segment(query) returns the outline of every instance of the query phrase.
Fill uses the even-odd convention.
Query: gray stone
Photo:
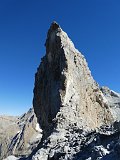
[[[100,89],[98,85],[94,80],[89,69],[86,61],[84,57],[74,46],[74,45],[67,35],[60,27],[56,22],[53,22],[49,30],[47,35],[47,39],[45,44],[46,48],[46,55],[42,58],[41,63],[37,70],[35,77],[35,82],[33,104],[34,109],[39,123],[43,131],[43,143],[39,149],[33,157],[33,160],[37,157],[36,159],[41,160],[41,156],[48,159],[72,159],[76,157],[77,160],[82,153],[82,149],[91,146],[91,153],[94,146],[98,146],[100,138],[99,136],[95,136],[93,131],[103,125],[109,125],[114,122],[114,118],[111,112],[109,104],[108,104],[104,95]],[[104,151],[109,152],[105,149],[100,148],[98,152],[100,156],[105,156]],[[84,159],[84,156],[89,159],[91,158],[83,153],[85,155],[80,157]],[[107,131],[106,135],[109,133]],[[89,153],[91,156],[93,154]],[[94,149],[94,153],[96,152]]]
[[[97,84],[92,77],[86,61],[83,55],[76,49],[75,49],[74,45],[67,35],[60,27],[57,23],[53,22],[48,32],[46,43],[46,55],[42,59],[41,63],[37,71],[35,78],[34,97],[33,101],[33,105],[36,115],[45,135],[49,135],[56,124],[58,128],[64,128],[70,125],[75,124],[80,127],[85,126],[91,129],[101,126],[103,124],[109,124],[113,119],[108,106],[105,104],[104,97]]]

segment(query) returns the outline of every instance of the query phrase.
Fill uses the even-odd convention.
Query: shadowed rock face
[[[46,55],[42,58],[41,63],[39,67],[35,76],[35,80],[34,95],[33,104],[36,115],[45,135],[49,134],[49,130],[51,132],[52,128],[56,126],[58,128],[65,128],[72,124],[74,124],[79,127],[83,126],[88,128],[93,129],[102,125],[103,124],[109,124],[113,119],[113,118],[110,112],[109,107],[106,103],[103,95],[98,86],[91,75],[90,71],[87,65],[87,63],[83,55],[76,49],[75,49],[74,45],[71,41],[67,35],[60,27],[56,22],[53,22],[49,30],[47,35],[47,39],[45,44],[46,48]]]
[[[67,69],[66,57],[65,59],[65,57],[63,48],[61,46],[61,41],[60,36],[56,36],[58,28],[60,27],[56,24],[53,24],[48,32],[48,36],[46,42],[46,54],[42,59],[42,61],[39,68],[38,67],[38,71],[36,74],[35,79],[34,98],[33,102],[34,106],[34,109],[39,121],[41,126],[44,130],[44,131],[47,129],[51,130],[51,127],[53,127],[53,120],[56,116],[57,112],[58,113],[62,103],[61,96],[61,94],[65,94],[65,80],[66,80],[64,72],[65,73]]]

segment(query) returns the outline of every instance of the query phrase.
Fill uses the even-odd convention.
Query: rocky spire
[[[53,128],[65,128],[71,125],[75,125],[79,127],[86,127],[90,129],[93,129],[103,124],[106,124],[112,121],[112,117],[110,112],[109,107],[104,99],[104,97],[98,86],[91,75],[91,73],[87,65],[87,63],[83,55],[76,49],[75,49],[74,45],[71,41],[67,35],[60,27],[56,22],[53,22],[48,30],[47,39],[45,44],[46,48],[46,54],[43,58],[35,76],[35,80],[34,95],[33,104],[36,115],[45,135],[49,135]]]
[[[1,120],[1,126],[0,141],[1,139],[0,148],[0,158],[7,157],[6,160],[11,159],[48,160],[73,160],[104,159],[114,160],[119,159],[120,155],[120,113],[120,94],[113,91],[103,86],[100,91],[99,87],[92,77],[86,61],[84,57],[75,47],[67,35],[56,22],[53,22],[48,30],[47,39],[45,44],[46,48],[46,54],[42,59],[35,76],[35,81],[33,105],[36,117],[32,109],[18,119],[6,126],[6,120]],[[12,156],[12,154],[18,157]]]

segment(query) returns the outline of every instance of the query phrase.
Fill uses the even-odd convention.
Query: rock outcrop
[[[38,121],[43,131],[43,141],[40,146],[40,148],[37,152],[32,159],[35,160],[41,160],[56,159],[54,160],[63,159],[71,159],[75,158],[76,153],[81,151],[81,147],[84,140],[87,141],[87,134],[92,132],[92,130],[95,130],[101,126],[105,125],[104,126],[112,124],[114,120],[114,116],[112,115],[110,107],[105,97],[100,89],[98,85],[94,80],[89,69],[86,61],[83,55],[76,49],[75,49],[74,45],[67,35],[60,27],[55,21],[51,25],[47,35],[47,39],[45,44],[46,48],[46,55],[42,59],[39,67],[35,76],[35,83],[33,105]]]
[[[53,126],[57,124],[57,127],[61,128],[69,127],[69,125],[77,124],[75,125],[79,127],[85,126],[91,129],[95,129],[103,124],[107,124],[111,122],[113,118],[110,112],[109,107],[105,102],[104,97],[97,84],[92,77],[86,61],[83,55],[76,49],[71,41],[67,35],[60,27],[57,23],[52,23],[52,24],[48,32],[46,43],[46,55],[42,58],[41,63],[36,74],[35,79],[34,97],[33,104],[36,115],[44,133],[49,132]]]

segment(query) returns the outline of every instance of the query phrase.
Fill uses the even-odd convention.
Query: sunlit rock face
[[[33,104],[36,115],[38,119],[38,122],[41,126],[45,135],[49,134],[51,132],[52,128],[56,127],[62,129],[74,124],[79,127],[83,126],[90,129],[93,129],[102,125],[103,124],[109,124],[113,119],[108,105],[105,100],[105,99],[96,82],[95,82],[87,65],[87,63],[84,57],[74,46],[74,45],[67,35],[60,27],[56,22],[53,22],[48,30],[47,39],[45,44],[46,48],[46,55],[42,59],[39,67],[35,76],[35,80],[34,95]]]

